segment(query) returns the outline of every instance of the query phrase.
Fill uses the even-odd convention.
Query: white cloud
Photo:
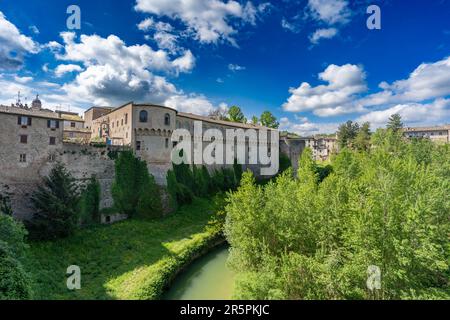
[[[345,0],[308,0],[308,7],[310,15],[315,20],[323,22],[329,25],[338,24],[344,24],[348,22],[351,15],[351,12],[348,7],[348,2]]]
[[[83,70],[79,65],[71,64],[62,64],[57,66],[54,72],[57,77],[62,77],[64,74],[74,72],[79,72]]]
[[[33,77],[26,76],[24,77],[20,77],[16,75],[15,77],[14,75],[14,80],[19,83],[24,84],[32,81],[33,79]]]
[[[179,111],[201,115],[206,115],[215,108],[211,102],[203,95],[193,95],[195,94],[189,95],[181,94],[179,95],[174,95],[168,98],[164,103],[165,106],[173,108]]]
[[[23,66],[23,57],[28,54],[36,54],[39,50],[39,45],[30,38],[20,33],[20,32],[16,26],[6,19],[5,15],[0,10],[0,69],[9,70],[16,70]]]
[[[284,111],[297,112],[311,111],[318,116],[329,116],[362,111],[362,106],[355,102],[355,95],[359,94],[367,90],[365,79],[365,73],[362,67],[350,64],[339,66],[332,64],[327,67],[323,72],[319,74],[319,79],[329,83],[326,85],[319,85],[313,88],[309,83],[304,82],[297,88],[289,88],[291,95],[283,106]]]
[[[283,17],[281,24],[282,28],[286,29],[294,33],[299,33],[300,31],[300,27],[298,24],[298,23],[289,22],[286,18]]]
[[[228,67],[229,70],[234,72],[238,71],[242,71],[246,69],[246,67],[235,64],[229,64]]]
[[[159,21],[160,22],[155,22],[155,20],[150,17],[142,21],[137,25],[138,29],[139,29],[145,32],[153,32],[153,36],[145,35],[145,40],[154,40],[160,49],[168,50],[172,54],[178,53],[184,50],[178,46],[178,42],[179,36],[175,34],[174,29],[171,24]]]
[[[40,34],[40,32],[38,28],[36,27],[38,26],[33,25],[28,28],[35,34]]]
[[[412,72],[407,79],[399,80],[389,84],[383,81],[379,86],[383,91],[370,95],[361,101],[364,105],[372,106],[392,103],[415,102],[419,102],[429,99],[433,99],[450,95],[450,56],[444,59],[433,63],[423,63]]]
[[[142,31],[148,31],[153,27],[155,23],[153,19],[154,18],[146,18],[137,25],[138,29]]]
[[[338,30],[335,28],[322,28],[324,29],[319,29],[314,32],[310,37],[310,41],[314,44],[318,44],[318,42],[322,39],[328,39],[333,38],[336,34],[337,36]]]
[[[339,124],[337,123],[317,123],[311,122],[306,119],[299,119],[298,118],[299,122],[293,122],[286,117],[280,118],[280,130],[298,134],[303,137],[307,136],[311,136],[319,134],[327,134],[336,132],[338,128]]]
[[[262,5],[255,8],[253,4],[249,2],[244,6],[237,1],[231,0],[224,2],[220,0],[204,0],[200,1],[186,0],[174,0],[170,1],[164,0],[136,0],[135,10],[160,16],[165,16],[174,19],[179,19],[186,25],[189,32],[195,36],[193,37],[203,43],[216,43],[220,40],[225,40],[236,46],[233,36],[236,32],[233,24],[234,19],[246,23],[255,24],[258,12],[264,11],[268,6]],[[142,25],[143,28],[150,24],[150,21]]]
[[[338,30],[335,25],[346,25],[350,20],[351,12],[348,6],[348,2],[345,0],[308,0],[307,15],[318,22],[326,24],[329,28],[320,28],[310,35],[310,42],[317,45],[321,39],[330,39],[337,35]],[[334,25],[335,27],[329,27]]]
[[[450,99],[444,99],[440,98],[430,103],[425,104],[415,103],[399,104],[383,110],[373,111],[359,117],[356,121],[361,123],[366,122],[370,122],[373,128],[376,128],[385,126],[390,116],[396,113],[400,114],[403,122],[407,125],[412,126],[432,125],[439,124],[445,124],[450,117]]]

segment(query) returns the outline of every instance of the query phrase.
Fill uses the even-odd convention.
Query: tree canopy
[[[261,125],[266,127],[271,128],[277,129],[279,127],[279,123],[274,115],[269,111],[265,111],[261,114],[260,121]]]

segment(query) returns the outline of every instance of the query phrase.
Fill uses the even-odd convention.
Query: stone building
[[[105,141],[108,145],[117,146],[128,146],[132,148],[138,157],[146,161],[150,172],[154,175],[157,182],[163,186],[166,182],[166,173],[172,167],[171,154],[175,143],[171,140],[174,129],[186,129],[191,135],[193,149],[200,141],[194,139],[194,121],[201,121],[203,125],[203,131],[213,128],[219,130],[225,138],[225,129],[246,129],[265,130],[269,132],[273,129],[253,125],[216,120],[192,114],[179,112],[174,109],[163,106],[151,104],[139,104],[130,102],[114,109],[99,107],[93,107],[84,112],[85,126],[91,130],[91,141]],[[258,165],[244,165],[244,169],[249,168],[257,174]],[[256,145],[256,141],[246,140],[247,153],[251,144]],[[278,146],[275,142],[269,142],[268,150]],[[210,166],[210,170],[221,165],[216,166]],[[205,142],[203,149],[207,146]],[[278,161],[278,156],[274,161]]]
[[[423,127],[407,127],[403,129],[403,133],[405,137],[412,138],[429,138],[432,142],[446,143],[450,142],[450,125],[443,125],[445,126]]]
[[[193,134],[194,121],[203,121],[203,130],[216,129],[225,135],[225,129],[255,129],[259,132],[270,132],[275,130],[257,126],[215,120],[191,114],[178,112],[173,109],[158,105],[129,103],[117,108],[101,107],[92,107],[85,112],[84,119],[74,113],[44,109],[37,96],[31,107],[18,104],[10,106],[0,106],[0,193],[10,196],[14,212],[17,217],[25,219],[30,218],[34,212],[29,200],[43,176],[47,176],[56,161],[62,162],[75,178],[81,182],[88,179],[93,175],[99,180],[101,187],[101,209],[113,205],[110,191],[114,176],[114,161],[108,157],[109,151],[121,149],[125,146],[132,149],[136,155],[147,162],[149,170],[155,177],[156,182],[161,185],[165,185],[167,171],[172,168],[171,153],[176,143],[171,140],[174,129],[181,128]],[[252,147],[256,146],[256,141],[249,138],[236,144],[237,148],[244,147],[247,156]],[[278,162],[278,152],[273,152],[278,146],[277,141],[272,141],[268,138],[267,151],[273,154],[273,161]],[[257,164],[244,165],[244,169],[249,167],[257,175],[261,166]],[[192,135],[192,146],[200,142]],[[223,165],[219,164],[208,166],[210,170]],[[97,142],[93,147],[87,142]]]
[[[56,111],[60,118],[63,124],[63,140],[66,142],[78,143],[83,144],[87,144],[90,142],[91,134],[89,129],[85,128],[85,123],[83,118],[78,115],[78,113],[65,111]]]

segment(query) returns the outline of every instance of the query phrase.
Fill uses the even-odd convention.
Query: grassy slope
[[[211,228],[204,229],[212,215],[214,209],[212,203],[200,198],[189,206],[182,207],[173,215],[157,221],[133,220],[126,221],[109,226],[99,226],[79,231],[75,236],[54,242],[32,243],[27,268],[33,274],[35,299],[155,299],[159,296],[167,278],[191,255],[192,251],[198,249],[218,234]],[[81,290],[69,291],[66,287],[66,269],[71,264],[81,267]]]

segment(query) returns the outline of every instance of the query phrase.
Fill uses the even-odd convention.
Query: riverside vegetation
[[[292,171],[288,170],[275,180],[263,186],[257,185],[251,172],[244,173],[240,188],[229,196],[226,211],[225,233],[231,248],[229,263],[237,274],[234,297],[238,299],[450,299],[450,240],[450,150],[449,145],[436,145],[427,140],[404,141],[400,130],[380,129],[371,136],[371,148],[345,147],[331,162],[332,169],[319,177],[316,163],[311,158],[311,150],[306,149],[301,156],[297,178],[293,178]],[[366,286],[368,268],[373,264],[381,269],[381,289],[371,292]]]
[[[165,218],[162,214],[160,191],[153,178],[148,172],[145,162],[138,159],[129,150],[118,153],[115,162],[115,180],[112,187],[114,207],[103,210],[109,213],[118,212],[128,214],[129,220],[109,226],[99,225],[101,210],[99,210],[100,188],[98,181],[93,176],[84,184],[75,181],[63,165],[58,163],[44,180],[32,198],[37,214],[27,225],[28,232],[22,223],[11,218],[12,213],[7,197],[0,198],[0,299],[158,299],[176,274],[194,258],[213,246],[223,241],[223,192],[237,187],[242,171],[241,165],[236,164],[230,169],[217,170],[210,176],[206,168],[191,168],[186,165],[174,166],[174,175],[168,174],[170,196],[175,212]],[[81,270],[82,289],[73,291],[66,288],[66,268],[71,265],[78,265]]]
[[[243,173],[239,165],[209,173],[205,167],[174,166],[167,176],[168,190],[172,207],[176,209],[172,215],[162,217],[159,190],[142,163],[129,152],[121,152],[116,158],[116,180],[113,187],[114,208],[109,208],[107,212],[126,212],[131,219],[109,226],[99,226],[99,185],[93,176],[85,185],[77,185],[62,165],[57,165],[33,197],[39,215],[25,229],[21,222],[14,221],[7,197],[0,197],[0,299],[158,299],[179,270],[225,235],[231,246],[229,264],[237,274],[234,297],[240,299],[450,299],[449,279],[450,247],[450,149],[449,145],[436,145],[425,139],[406,141],[402,138],[400,117],[392,117],[387,129],[370,134],[367,124],[360,127],[348,122],[339,129],[341,151],[327,165],[314,163],[309,148],[303,152],[295,179],[288,159],[280,157],[282,172],[274,181],[257,182],[250,172]],[[70,291],[66,288],[66,267],[74,264],[81,266],[82,290]],[[366,286],[368,267],[374,265],[381,269],[381,290],[369,291]],[[223,191],[234,190],[239,185],[236,191],[227,193],[225,211]]]

